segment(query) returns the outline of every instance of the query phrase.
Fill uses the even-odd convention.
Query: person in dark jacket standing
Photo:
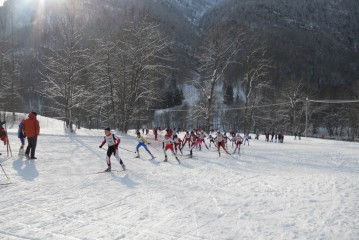
[[[24,132],[28,139],[28,145],[25,152],[25,157],[28,159],[38,159],[35,157],[35,153],[37,142],[37,138],[40,132],[40,126],[38,120],[36,119],[37,115],[37,113],[36,112],[32,112],[28,115],[28,119],[25,120],[24,125]]]

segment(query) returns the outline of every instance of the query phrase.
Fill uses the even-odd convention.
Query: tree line
[[[305,131],[306,109],[309,116],[311,132],[315,133],[321,127],[327,128],[330,134],[347,135],[354,139],[358,134],[358,125],[359,109],[358,104],[340,105],[310,104],[307,110],[306,98],[315,99],[317,92],[302,78],[288,74],[288,80],[279,84],[274,79],[276,68],[273,58],[268,52],[266,41],[261,36],[237,23],[229,22],[224,25],[212,25],[206,32],[202,32],[198,42],[183,56],[183,45],[168,34],[169,28],[152,16],[150,9],[133,4],[121,10],[121,14],[112,8],[101,5],[100,9],[93,9],[93,5],[87,6],[92,1],[67,0],[45,6],[43,17],[30,27],[19,27],[14,20],[16,5],[14,0],[9,2],[1,9],[0,48],[0,110],[14,112],[28,110],[35,110],[44,115],[64,120],[70,129],[74,124],[91,128],[109,126],[125,131],[131,128],[139,128],[144,125],[185,128],[202,127],[206,129],[215,128],[248,132],[260,132],[273,129],[284,132]],[[194,86],[198,101],[194,105],[186,102],[179,79],[184,77],[186,83]],[[174,108],[182,112],[166,112],[156,115],[154,109]],[[180,66],[179,58],[186,60],[185,66]],[[181,73],[182,68],[187,68],[189,72]],[[95,17],[101,11],[101,17]],[[359,89],[356,84],[353,88]]]

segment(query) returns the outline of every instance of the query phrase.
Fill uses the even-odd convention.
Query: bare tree
[[[8,110],[12,112],[13,120],[15,120],[15,112],[19,106],[20,101],[21,99],[19,91],[20,90],[19,77],[19,67],[18,60],[19,54],[16,53],[17,43],[15,35],[14,20],[15,16],[14,5],[14,1],[10,1],[4,8],[3,6],[4,14],[0,19],[0,86],[0,99],[2,103],[4,110]]]
[[[45,69],[41,74],[43,87],[40,91],[47,101],[47,107],[56,113],[59,117],[65,121],[72,132],[72,124],[74,120],[76,111],[82,109],[87,109],[87,104],[92,97],[87,88],[86,79],[84,74],[86,69],[90,68],[94,64],[88,62],[88,50],[82,47],[82,34],[78,25],[76,11],[76,6],[63,5],[63,11],[60,12],[60,16],[54,16],[52,20],[55,26],[53,35],[55,43],[47,48],[47,54],[46,58],[43,62]]]
[[[248,134],[250,130],[254,121],[254,114],[255,106],[257,106],[261,103],[263,103],[263,98],[262,91],[270,88],[270,82],[267,76],[271,67],[271,62],[267,55],[266,48],[256,41],[252,40],[253,48],[249,48],[249,52],[243,56],[244,58],[241,63],[242,72],[238,82],[239,88],[243,90],[244,94],[244,132]]]
[[[284,103],[288,102],[288,104],[278,106],[277,114],[280,115],[280,125],[286,129],[292,132],[301,131],[304,125],[305,119],[304,120],[305,114],[305,100],[308,96],[304,89],[304,84],[303,80],[299,80],[292,78],[285,83],[281,91],[280,97],[278,99],[280,103]]]
[[[122,67],[121,71],[122,77],[120,82],[121,86],[119,93],[121,105],[121,113],[124,118],[122,129],[126,131],[128,130],[130,120],[136,120],[137,127],[139,127],[141,113],[160,100],[162,96],[158,95],[159,81],[163,78],[168,78],[170,74],[169,70],[171,70],[170,64],[171,58],[168,52],[169,47],[173,44],[171,41],[161,36],[158,31],[158,24],[148,23],[146,17],[138,22],[134,22],[124,29],[123,39],[119,44],[119,48],[122,49],[120,56],[122,63]]]
[[[217,102],[215,96],[215,88],[223,79],[225,72],[230,65],[236,63],[235,59],[241,47],[243,33],[237,31],[235,27],[231,27],[225,30],[216,28],[209,32],[204,38],[203,44],[200,47],[196,57],[199,63],[199,69],[200,77],[193,81],[195,85],[200,92],[202,96],[203,101],[198,104],[196,114],[198,116],[202,116],[205,120],[205,129],[210,129],[212,119],[214,113],[213,109]]]
[[[97,44],[98,50],[96,54],[96,72],[94,72],[93,82],[97,89],[100,103],[96,107],[111,113],[108,117],[113,117],[112,124],[120,128],[124,131],[128,130],[131,124],[135,124],[138,128],[141,121],[146,120],[148,115],[148,109],[163,97],[159,94],[159,81],[169,75],[170,63],[171,59],[168,53],[168,49],[173,43],[160,35],[158,30],[159,25],[152,23],[146,17],[132,21],[127,21],[124,25],[120,35],[116,40],[106,39],[97,40]]]

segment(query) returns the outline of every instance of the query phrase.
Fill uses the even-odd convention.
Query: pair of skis
[[[108,171],[106,170],[97,172],[89,173],[90,174],[98,174],[102,173],[117,172],[123,172],[127,171],[127,169],[125,170],[114,170]]]

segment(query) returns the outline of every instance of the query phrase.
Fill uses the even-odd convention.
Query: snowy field
[[[176,239],[188,240],[211,239],[359,239],[359,144],[316,139],[303,139],[295,142],[292,137],[286,136],[284,144],[264,142],[264,135],[258,141],[252,140],[249,146],[243,146],[240,156],[230,156],[223,153],[221,158],[213,149],[194,150],[194,158],[180,156],[182,164],[178,164],[170,153],[168,163],[158,163],[164,159],[159,143],[153,141],[150,149],[158,159],[150,161],[149,155],[141,148],[141,159],[134,158],[135,154],[120,149],[120,153],[129,171],[93,174],[106,168],[105,151],[98,148],[103,138],[103,131],[80,129],[74,136],[64,131],[62,122],[40,117],[41,134],[38,140],[37,160],[27,160],[16,155],[19,145],[15,129],[9,129],[9,135],[14,156],[6,159],[6,147],[0,146],[2,165],[12,180],[8,186],[5,176],[0,171],[0,239],[133,239],[146,240],[163,239],[167,240]],[[133,130],[127,135],[119,134],[122,138],[121,147],[134,151],[136,144]],[[120,165],[112,159],[113,169],[120,169]],[[184,154],[189,154],[186,146]]]

